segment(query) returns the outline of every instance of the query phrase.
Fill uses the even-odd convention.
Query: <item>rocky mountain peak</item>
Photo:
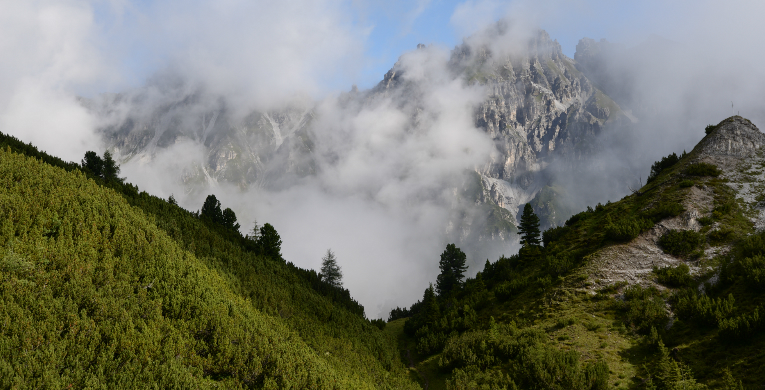
[[[762,148],[765,143],[765,136],[752,122],[740,116],[733,116],[722,121],[700,142],[699,146],[701,154],[707,156],[724,156],[737,157],[741,158],[750,156]]]

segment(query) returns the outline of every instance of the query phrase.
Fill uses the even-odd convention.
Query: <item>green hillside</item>
[[[525,245],[518,254],[489,263],[476,275],[450,290],[437,292],[450,272],[443,269],[437,280],[412,307],[392,311],[387,330],[399,339],[402,355],[412,363],[422,384],[431,389],[649,389],[756,388],[764,382],[765,340],[762,336],[765,295],[765,233],[757,233],[752,225],[765,189],[765,155],[761,149],[745,157],[724,155],[731,145],[748,145],[764,138],[748,120],[735,116],[707,129],[708,134],[692,153],[669,156],[654,164],[648,184],[618,202],[599,205],[571,217],[564,225],[541,233],[542,245]],[[640,275],[640,270],[620,281],[619,275],[646,253],[674,263]],[[748,203],[739,199],[743,187],[757,198]],[[713,161],[723,161],[726,168],[714,166]],[[619,269],[609,269],[609,264],[618,264]]]
[[[237,232],[200,220],[197,215],[117,181],[108,182],[84,174],[78,166],[46,155],[8,136],[0,137],[0,157],[0,280],[0,387],[5,388],[322,388],[418,388],[400,361],[394,338],[378,329],[363,317],[363,308],[344,291],[321,282],[314,271],[302,270],[280,259],[260,255],[251,242]]]
[[[488,262],[474,278],[463,279],[465,257],[451,244],[438,259],[442,272],[412,307],[393,310],[387,324],[369,321],[348,291],[321,281],[315,271],[297,268],[236,231],[117,180],[104,180],[74,164],[47,155],[11,137],[0,135],[0,388],[223,388],[632,389],[755,388],[765,382],[762,366],[765,361],[765,233],[754,228],[765,222],[765,137],[746,119],[734,116],[706,129],[707,134],[691,153],[672,154],[654,163],[646,186],[616,202],[597,205],[538,235],[542,245],[535,245],[534,217],[524,214],[518,227],[527,241],[518,254]],[[646,257],[653,270],[640,268]]]

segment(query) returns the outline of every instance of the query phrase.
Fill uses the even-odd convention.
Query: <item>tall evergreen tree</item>
[[[520,222],[518,229],[519,229],[518,234],[521,235],[521,243],[525,246],[532,246],[530,245],[538,246],[540,243],[540,221],[538,217],[534,212],[533,208],[528,202],[524,207]]]
[[[215,195],[208,195],[205,201],[201,210],[200,217],[208,219],[215,223],[223,223],[223,214],[221,208],[221,203],[217,199]]]
[[[238,231],[241,225],[237,223],[237,219],[234,211],[229,208],[225,208],[222,213],[222,224],[226,227],[230,229],[236,230]]]
[[[466,254],[453,244],[448,244],[445,250],[441,255],[439,267],[441,271],[437,278],[437,284],[436,288],[439,296],[444,296],[459,287],[462,283],[467,266],[465,265],[466,259]]]
[[[103,159],[97,155],[95,151],[87,151],[84,156],[84,158],[81,163],[84,168],[94,175],[98,177],[102,177],[104,165]]]
[[[422,310],[421,319],[423,323],[422,325],[427,325],[436,323],[439,319],[441,315],[439,306],[437,302],[432,284],[430,284],[428,288],[425,290],[422,302]]]
[[[258,243],[262,254],[278,259],[281,259],[281,255],[280,250],[282,242],[280,236],[272,225],[266,222],[260,229],[260,236],[258,239]]]
[[[120,168],[114,160],[110,152],[108,150],[104,152],[103,164],[103,168],[102,175],[105,180],[110,181],[120,181],[124,180],[118,177],[120,170]]]
[[[328,249],[325,256],[322,258],[321,277],[322,280],[336,287],[342,287],[342,272],[338,264],[335,256],[331,249]]]

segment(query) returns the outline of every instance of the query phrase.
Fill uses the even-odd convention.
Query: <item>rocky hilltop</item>
[[[700,262],[667,253],[660,246],[660,239],[671,230],[700,232],[709,235],[713,244],[704,248],[703,252],[697,253],[700,258],[709,260],[730,250],[730,245],[714,245],[715,235],[729,234],[730,230],[725,220],[709,223],[715,219],[719,219],[721,196],[725,195],[724,188],[710,184],[708,179],[700,180],[686,169],[675,174],[674,180],[661,181],[656,185],[649,185],[640,191],[671,191],[678,181],[685,180],[686,187],[676,201],[683,206],[683,213],[660,221],[628,243],[605,247],[594,255],[590,271],[592,287],[601,287],[617,282],[623,282],[653,285],[662,288],[655,280],[653,272],[654,267],[675,267],[682,264],[688,265],[693,274],[700,275],[710,271]],[[707,128],[708,134],[686,158],[688,164],[711,164],[719,170],[715,175],[730,191],[729,196],[735,197],[757,232],[765,229],[765,204],[762,200],[762,190],[765,186],[765,155],[762,149],[765,144],[765,135],[749,120],[739,116],[735,116]]]

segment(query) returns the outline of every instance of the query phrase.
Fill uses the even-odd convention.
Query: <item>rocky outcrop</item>
[[[751,156],[765,145],[765,137],[754,124],[747,119],[739,116],[734,116],[721,122],[705,137],[699,145],[699,152],[705,156],[728,156],[741,158]]]
[[[685,210],[681,215],[663,220],[628,243],[607,246],[591,256],[591,263],[587,266],[590,277],[589,285],[592,290],[618,282],[656,286],[661,289],[666,288],[656,283],[652,269],[687,264],[693,274],[699,274],[710,270],[703,267],[701,262],[685,260],[663,252],[658,243],[660,237],[670,229],[699,231],[701,227],[698,218],[710,216],[714,210],[716,193],[712,187],[704,184],[699,184],[691,187],[685,192],[681,202]],[[739,203],[758,231],[765,230],[765,206],[762,201],[762,189],[765,184],[765,155],[762,148],[765,143],[765,137],[751,121],[735,115],[720,122],[696,147],[691,154],[693,158],[690,163],[702,162],[715,164],[722,172],[721,176],[734,191]],[[706,246],[703,257],[710,258],[730,251],[730,246]],[[720,221],[711,226],[712,231],[721,229]]]

